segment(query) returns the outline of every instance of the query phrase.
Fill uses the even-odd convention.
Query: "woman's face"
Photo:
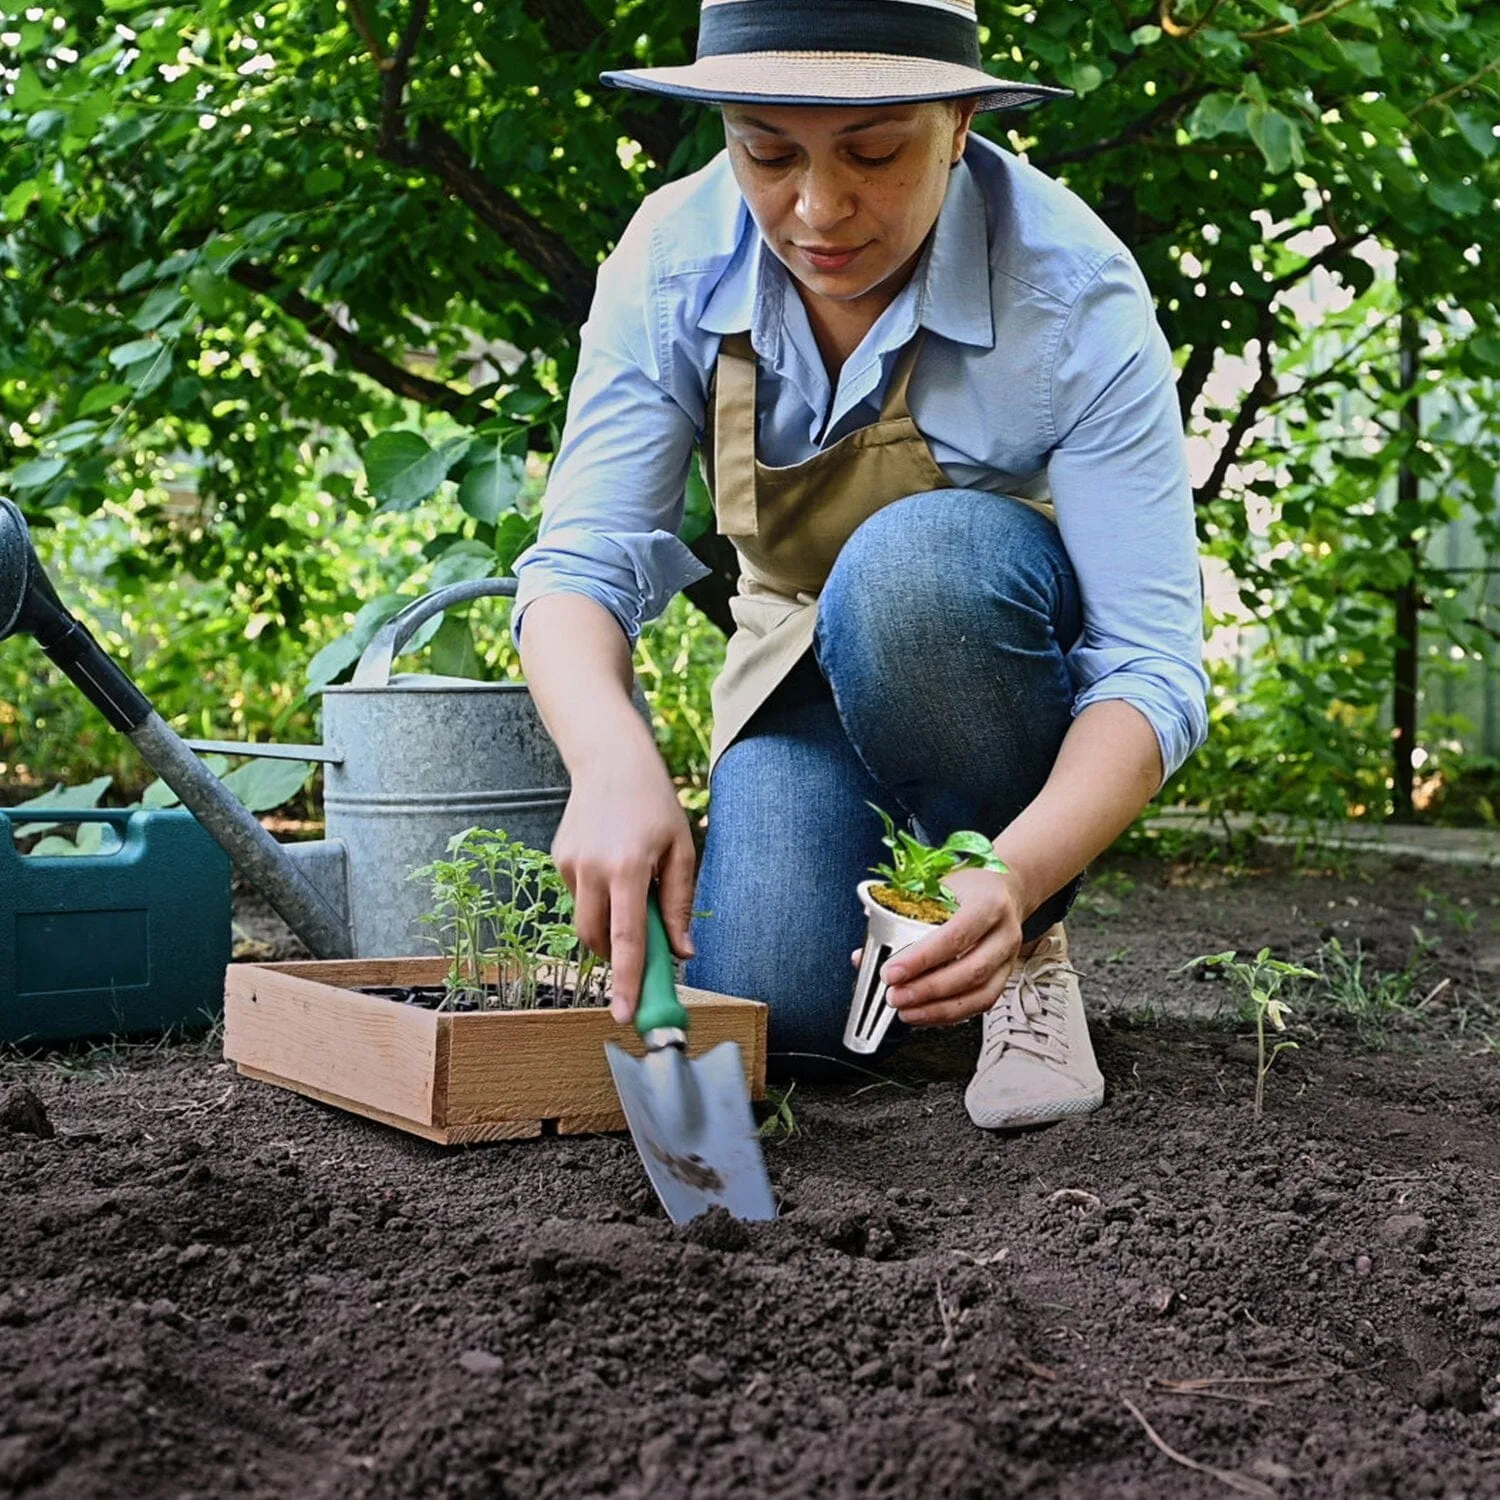
[[[723,106],[730,162],[744,197],[768,245],[807,292],[832,302],[852,304],[868,299],[883,306],[903,284],[941,208],[951,168],[963,152],[974,107],[971,101],[943,101],[891,106]]]

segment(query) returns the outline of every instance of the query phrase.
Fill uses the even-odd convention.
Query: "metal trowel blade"
[[[652,1184],[673,1223],[686,1223],[718,1205],[740,1220],[770,1220],[776,1216],[775,1204],[754,1122],[737,1044],[726,1040],[699,1057],[690,1060],[680,1047],[668,1046],[637,1059],[615,1043],[606,1043],[607,1057],[631,1133]]]

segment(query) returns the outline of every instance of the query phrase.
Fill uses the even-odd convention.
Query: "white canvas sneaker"
[[[1046,932],[1031,957],[1018,963],[998,1001],[983,1017],[983,1040],[975,1074],[966,1091],[965,1102],[972,1121],[982,1128],[1007,1128],[1041,1124],[1092,1111],[1103,1102],[1104,1085],[1091,1045],[1076,971],[1070,966],[1065,932],[1060,922]]]

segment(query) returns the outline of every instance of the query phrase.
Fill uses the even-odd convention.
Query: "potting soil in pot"
[[[796,1132],[766,1145],[784,1216],[754,1227],[717,1216],[677,1230],[662,1220],[628,1140],[558,1137],[453,1153],[235,1076],[203,1048],[10,1067],[39,1096],[58,1134],[0,1133],[0,1496],[504,1497],[1061,1497],[1065,1500],[1205,1500],[1233,1493],[1317,1500],[1500,1496],[1500,1058],[1481,1038],[1494,1031],[1500,936],[1489,930],[1489,881],[1440,871],[1425,882],[1483,920],[1449,926],[1417,999],[1446,977],[1417,1029],[1389,1028],[1378,1051],[1331,1023],[1275,1062],[1258,1126],[1245,1028],[1174,1019],[1105,1020],[1110,1000],[1209,1010],[1224,992],[1174,969],[1226,942],[1305,955],[1325,930],[1374,943],[1388,970],[1425,908],[1408,878],[1369,882],[1269,877],[1203,887],[1167,884],[1163,867],[1139,867],[1133,889],[1071,924],[1109,1095],[1092,1118],[1005,1137],[975,1132],[961,1107],[975,1028],[924,1037],[874,1077],[796,1089],[789,1102]]]
[[[449,1002],[444,986],[364,986],[359,988],[358,993],[389,999],[431,1010],[441,1010],[451,1013],[468,1013],[502,1008],[489,1004],[482,1005],[473,997],[463,997]],[[579,1004],[571,987],[544,984],[539,987],[537,1005],[533,1009],[576,1008]],[[585,1002],[591,1008],[597,1008],[598,1001]]]

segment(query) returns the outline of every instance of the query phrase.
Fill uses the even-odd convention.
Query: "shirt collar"
[[[988,217],[983,195],[966,162],[962,161],[951,172],[947,193],[936,224],[919,291],[917,323],[948,339],[986,349],[994,348]]]
[[[953,169],[931,241],[916,272],[916,323],[954,341],[987,349],[994,347],[987,213],[982,192],[965,162]],[[787,272],[765,243],[748,210],[744,210],[744,232],[735,258],[712,292],[697,325],[704,331],[721,335],[749,331],[755,351],[774,363],[779,355]]]

